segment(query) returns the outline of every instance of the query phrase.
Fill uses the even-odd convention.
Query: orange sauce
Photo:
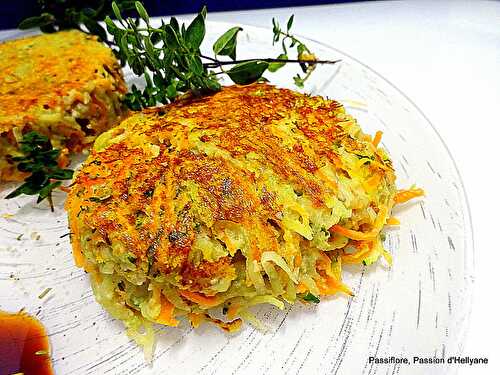
[[[50,351],[48,338],[44,327],[38,320],[23,312],[12,314],[0,311],[0,375],[8,375],[21,373],[24,375],[54,375],[50,357]]]

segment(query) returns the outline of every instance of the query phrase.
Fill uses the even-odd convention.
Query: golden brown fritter
[[[19,155],[18,143],[26,132],[34,130],[49,137],[54,146],[63,150],[63,154],[70,152],[78,152],[92,144],[96,136],[108,129],[118,121],[124,109],[120,100],[126,89],[120,67],[111,50],[98,41],[96,37],[75,30],[41,35],[0,43],[0,135],[0,180],[17,180],[23,177],[17,170],[11,158]]]
[[[210,97],[184,100],[165,107],[146,110],[127,119],[119,126],[101,136],[87,161],[77,175],[68,202],[71,227],[77,243],[84,231],[89,230],[93,232],[87,240],[97,243],[101,242],[135,258],[135,264],[149,264],[148,273],[175,274],[181,288],[213,294],[209,283],[235,273],[232,258],[238,248],[247,257],[258,261],[263,251],[276,251],[288,261],[298,258],[297,249],[284,248],[280,242],[284,231],[299,232],[303,239],[313,240],[314,234],[310,224],[314,215],[306,211],[323,210],[328,214],[334,205],[343,204],[345,210],[365,210],[372,205],[375,215],[381,205],[389,206],[393,190],[394,176],[388,159],[370,143],[370,137],[361,134],[352,118],[346,114],[338,102],[309,96],[263,84],[242,87],[231,86]],[[194,261],[193,248],[196,241],[206,236],[222,245],[216,255],[207,251]],[[241,249],[236,240],[224,239],[224,234],[244,230],[247,249]],[[361,187],[358,180],[379,175],[373,186]],[[81,245],[75,243],[75,253],[81,265]],[[359,163],[360,157],[352,154],[366,155],[368,163]],[[346,183],[336,175],[352,181],[352,186],[338,186]],[[305,208],[292,207],[298,199]],[[380,189],[388,190],[385,194],[376,193]],[[291,192],[295,194],[295,199],[285,195]],[[366,225],[372,224],[367,213]]]
[[[175,325],[175,316],[187,314],[204,318],[206,309],[216,306],[227,306],[230,319],[252,304],[268,302],[281,307],[284,300],[290,302],[309,293],[315,296],[349,290],[341,283],[340,270],[341,260],[370,263],[385,254],[378,236],[394,204],[395,178],[389,158],[371,137],[362,133],[355,121],[338,102],[310,96],[264,84],[246,86],[230,86],[209,97],[183,99],[173,104],[136,113],[97,139],[90,156],[76,175],[67,203],[75,261],[91,274],[96,295],[99,301],[130,328],[137,316],[164,324]]]

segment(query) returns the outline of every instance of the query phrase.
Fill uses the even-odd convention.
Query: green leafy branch
[[[286,32],[282,31],[277,21],[273,19],[274,42],[281,40],[284,52],[276,58],[257,58],[237,60],[237,37],[242,27],[232,27],[217,39],[212,48],[214,56],[203,55],[199,50],[206,34],[205,21],[207,12],[205,6],[188,26],[179,23],[175,17],[170,18],[168,23],[162,20],[160,26],[153,27],[146,9],[139,1],[135,5],[138,18],[124,17],[116,4],[111,5],[117,23],[108,16],[105,20],[107,29],[118,49],[116,53],[123,64],[128,64],[136,75],[144,77],[146,85],[142,91],[135,86],[131,87],[131,92],[126,95],[125,102],[132,109],[137,110],[160,103],[165,104],[186,93],[201,95],[220,90],[219,75],[227,75],[234,83],[243,85],[252,83],[262,79],[265,71],[274,72],[287,64],[298,63],[306,75],[293,77],[297,86],[302,86],[317,64],[334,64],[339,61],[321,60],[316,59],[307,46],[290,33],[293,21],[293,16],[288,20]],[[297,57],[289,60],[287,52],[287,48],[297,47]],[[228,57],[230,60],[221,60],[220,57]],[[229,70],[224,68],[230,66]]]
[[[60,149],[54,149],[50,141],[47,137],[36,132],[32,131],[24,135],[20,145],[20,150],[25,156],[13,157],[12,160],[19,163],[17,167],[19,171],[24,172],[31,173],[25,180],[25,182],[4,198],[8,199],[13,198],[22,194],[31,195],[38,195],[37,204],[47,198],[53,212],[52,192],[62,184],[62,180],[68,180],[73,178],[73,171],[69,169],[61,169],[58,164],[58,160],[60,153]]]

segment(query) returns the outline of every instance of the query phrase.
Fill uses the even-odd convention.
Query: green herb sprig
[[[111,43],[105,29],[98,22],[103,21],[106,16],[112,13],[111,6],[112,0],[89,0],[85,1],[77,0],[38,0],[38,4],[40,11],[40,15],[24,19],[19,25],[19,29],[26,29],[39,27],[42,32],[51,33],[62,30],[73,29],[78,29],[84,32],[96,35],[104,42]],[[127,11],[135,8],[135,0],[116,0],[116,6],[122,11]]]
[[[286,27],[286,31],[283,31],[277,20],[274,18],[272,19],[273,29],[273,44],[281,42],[282,52],[278,57],[278,59],[288,59],[289,53],[289,49],[295,48],[297,59],[304,74],[302,77],[299,73],[293,78],[296,85],[302,88],[305,82],[311,75],[318,63],[316,57],[306,45],[290,33],[290,30],[293,24],[294,18],[293,14],[288,20]],[[284,66],[284,63],[273,63],[269,68],[270,71],[276,71]]]
[[[201,95],[220,90],[219,75],[227,75],[234,83],[243,85],[252,83],[262,79],[265,71],[274,72],[289,63],[299,63],[306,76],[297,75],[294,80],[298,86],[302,86],[317,64],[334,64],[339,61],[318,60],[306,45],[290,33],[293,22],[293,16],[288,20],[286,30],[283,31],[277,21],[273,19],[273,42],[281,41],[283,52],[276,58],[257,58],[237,60],[237,37],[242,27],[232,27],[217,39],[212,48],[214,55],[209,56],[201,54],[200,49],[206,33],[205,22],[207,11],[205,6],[189,25],[180,24],[174,16],[166,24],[162,19],[160,27],[152,27],[146,8],[139,2],[135,2],[137,18],[124,17],[116,3],[111,4],[117,23],[108,16],[105,20],[107,29],[117,47],[117,54],[123,64],[128,64],[136,75],[145,77],[145,88],[141,91],[134,85],[124,99],[130,108],[136,110],[161,103],[165,104],[186,93]],[[288,49],[296,47],[297,57],[290,60],[288,56]],[[219,57],[226,57],[230,60],[223,60]]]
[[[73,171],[69,169],[61,169],[58,165],[58,160],[60,153],[60,149],[54,149],[50,141],[47,137],[36,132],[32,131],[24,135],[20,145],[20,150],[25,156],[13,157],[12,160],[19,163],[17,167],[19,171],[31,173],[25,180],[23,184],[5,197],[7,200],[18,196],[22,194],[31,195],[38,195],[37,204],[46,199],[48,199],[52,211],[54,211],[52,197],[52,192],[61,185],[63,180],[70,180],[73,176]]]

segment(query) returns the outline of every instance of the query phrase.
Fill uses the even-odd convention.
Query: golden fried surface
[[[106,130],[117,121],[123,110],[119,99],[127,90],[121,74],[120,67],[111,50],[101,43],[95,37],[74,30],[41,35],[0,43],[0,179],[12,179],[15,168],[9,161],[11,156],[16,156],[17,144],[25,133],[31,130],[35,130],[48,136],[55,146],[72,151],[79,151],[92,143],[94,137]]]
[[[296,275],[303,266],[303,258],[317,249],[326,250],[330,227],[340,222],[351,230],[371,230],[382,207],[390,211],[395,190],[393,169],[385,152],[373,145],[371,137],[363,134],[356,123],[338,102],[304,95],[265,84],[255,84],[247,86],[231,86],[210,97],[184,100],[164,107],[145,110],[128,118],[119,126],[101,135],[89,157],[77,175],[67,203],[76,263],[92,268],[108,261],[134,263],[133,272],[141,272],[149,277],[166,276],[169,283],[189,292],[201,292],[208,297],[227,291],[231,281],[238,278],[240,264],[246,265],[246,284],[261,290],[267,286],[254,273],[263,253],[277,252]]]
[[[90,81],[103,79],[103,70],[114,76],[118,84],[123,85],[116,59],[110,49],[97,41],[96,37],[73,30],[47,34],[0,43],[0,94],[2,98],[0,102],[0,133],[7,130],[18,122],[22,121],[45,106],[51,108],[59,106],[65,106],[63,99],[74,90],[80,92],[85,90]]]

